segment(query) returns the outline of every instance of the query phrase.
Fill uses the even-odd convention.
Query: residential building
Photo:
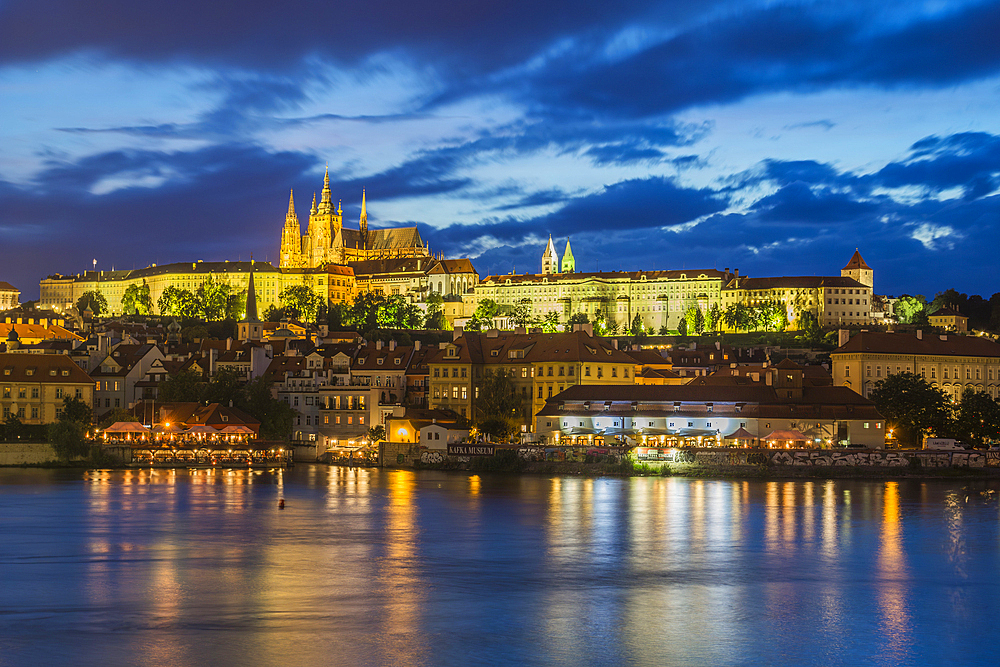
[[[157,345],[146,344],[140,345],[118,344],[90,371],[90,376],[94,383],[93,409],[96,417],[116,408],[129,408],[137,401],[142,400],[148,386],[140,383],[146,378],[147,373],[155,361],[165,359],[162,352]]]
[[[44,424],[58,420],[62,415],[64,398],[78,398],[90,406],[93,401],[94,385],[90,377],[65,354],[30,354],[0,353],[0,408],[3,420],[14,416],[27,424]]]
[[[939,309],[928,316],[930,326],[957,333],[964,333],[968,332],[968,319],[955,309],[948,307]]]
[[[742,436],[745,443],[759,446],[775,438],[782,438],[777,444],[783,447],[828,447],[850,444],[882,449],[885,441],[885,423],[871,402],[847,388],[805,386],[800,369],[789,363],[770,368],[771,382],[740,386],[729,385],[629,386],[575,385],[548,400],[536,416],[539,432],[550,442],[581,445],[600,444],[643,445],[657,447],[686,446],[723,446],[731,435]]]
[[[0,280],[0,312],[18,307],[20,303],[19,300],[20,291],[9,283]]]
[[[428,406],[433,409],[448,409],[471,419],[476,419],[475,409],[480,386],[487,372],[503,371],[510,377],[516,394],[520,399],[520,407],[516,415],[524,431],[535,431],[533,416],[550,397],[575,384],[632,384],[636,360],[617,348],[617,340],[594,337],[588,327],[564,333],[546,333],[502,332],[494,330],[483,333],[456,331],[453,341],[441,343],[438,350],[426,360],[429,372]]]
[[[867,397],[878,382],[892,375],[904,372],[918,374],[957,401],[967,391],[984,391],[996,400],[1000,394],[1000,344],[986,338],[949,334],[932,334],[919,330],[914,334],[862,331],[854,335],[831,354],[834,385],[850,388]]]

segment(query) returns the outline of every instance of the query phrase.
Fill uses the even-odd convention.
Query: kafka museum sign
[[[447,454],[450,456],[493,456],[495,453],[495,447],[491,445],[447,444]]]

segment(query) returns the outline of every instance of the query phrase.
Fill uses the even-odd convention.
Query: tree
[[[815,314],[810,311],[803,311],[799,316],[797,320],[797,324],[799,332],[799,338],[812,345],[817,345],[822,341],[823,331]]]
[[[722,320],[723,313],[718,303],[717,302],[712,304],[711,308],[709,309],[708,316],[706,321],[707,329],[713,333],[718,331]]]
[[[532,303],[531,299],[523,298],[515,306],[511,315],[513,323],[516,327],[528,328],[532,322]]]
[[[79,423],[86,427],[91,425],[93,417],[93,412],[90,406],[81,399],[74,397],[66,397],[63,399],[62,412],[62,418]]]
[[[158,393],[157,400],[165,402],[200,402],[205,389],[205,385],[200,374],[192,370],[186,370],[158,383]]]
[[[544,333],[554,333],[558,331],[559,323],[559,316],[554,312],[548,312],[541,321],[541,326]]]
[[[92,419],[92,412],[89,406],[81,399],[66,397],[63,402],[62,413],[59,420],[48,425],[48,440],[59,457],[65,461],[84,456],[89,452],[90,446],[85,436]]]
[[[94,317],[99,317],[108,311],[108,306],[107,301],[103,294],[98,291],[91,290],[83,293],[78,299],[76,304],[77,310],[81,315],[89,308],[92,312]]]
[[[475,311],[471,319],[467,328],[474,331],[480,331],[484,329],[490,329],[494,327],[494,319],[497,315],[499,311],[499,307],[497,303],[490,299],[484,299],[479,302]]]
[[[722,318],[724,323],[735,331],[749,331],[752,325],[752,318],[749,309],[745,304],[740,303],[730,304],[723,313]]]
[[[443,309],[443,298],[440,294],[432,293],[427,299],[427,313],[424,322],[424,329],[445,330],[447,321]]]
[[[770,299],[751,307],[752,317],[757,327],[765,331],[782,331],[786,328],[788,323],[786,306],[780,301],[775,299]]]
[[[687,317],[682,317],[679,321],[677,331],[680,336],[686,336],[688,331],[687,326]]]
[[[141,287],[136,284],[129,285],[124,292],[121,299],[122,308],[123,314],[142,315],[147,315],[151,314],[152,308],[152,301],[150,295],[149,287],[144,280]]]
[[[895,302],[895,311],[898,322],[906,324],[914,323],[920,313],[925,312],[925,304],[923,296],[915,296],[903,295]]]
[[[478,394],[475,405],[476,426],[481,432],[500,441],[506,441],[518,428],[518,410],[521,406],[512,378],[505,370],[491,370],[487,369],[476,383]]]
[[[285,288],[279,293],[278,298],[282,302],[286,315],[293,311],[305,321],[315,322],[318,310],[322,302],[321,298],[309,287],[305,285],[294,285]]]
[[[346,313],[346,323],[366,336],[378,328],[378,321],[379,309],[385,301],[384,297],[379,293],[369,291],[358,294],[353,303]]]
[[[378,442],[386,439],[386,435],[385,428],[381,425],[376,425],[369,428],[367,435],[368,439],[373,442]]]
[[[240,407],[261,422],[260,431],[260,438],[268,440],[287,440],[292,433],[296,413],[288,404],[283,401],[275,399],[271,394],[271,382],[261,376],[249,382],[245,387],[246,403]]]
[[[631,323],[629,333],[633,336],[639,338],[645,338],[647,334],[640,314],[636,313]]]
[[[946,394],[940,389],[932,386],[921,376],[905,372],[892,375],[876,383],[869,396],[876,408],[896,431],[898,441],[905,444],[915,445],[921,443],[924,435],[929,432],[947,432],[952,428],[951,419],[951,411]]]
[[[1000,404],[985,392],[964,392],[958,406],[955,427],[956,434],[964,441],[974,444],[990,444],[1000,442]]]
[[[194,294],[200,313],[206,320],[215,321],[224,319],[227,315],[231,288],[229,284],[216,281],[213,275],[209,274],[208,278],[202,282]]]
[[[684,319],[686,324],[685,329],[688,334],[694,334],[701,335],[704,330],[704,325],[705,321],[703,313],[699,307],[692,305],[686,309]]]
[[[245,385],[243,374],[231,368],[220,368],[210,382],[202,388],[199,399],[203,403],[218,403],[224,405],[234,405],[238,406],[246,404]]]
[[[241,292],[237,293],[230,293],[227,298],[226,302],[225,319],[237,321],[242,319],[245,315],[246,307],[246,292]]]
[[[99,428],[104,429],[113,424],[119,422],[130,422],[135,421],[135,417],[132,412],[124,408],[119,407],[113,409],[104,415],[98,424]]]
[[[180,295],[183,290],[173,285],[169,285],[162,292],[157,302],[158,309],[161,315],[178,315],[177,305],[180,299]]]
[[[579,324],[586,324],[590,322],[589,317],[587,313],[579,312],[571,315],[567,323],[567,325],[571,327],[572,325]]]

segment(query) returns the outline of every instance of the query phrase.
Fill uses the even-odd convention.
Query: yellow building
[[[956,400],[966,391],[984,391],[996,400],[1000,394],[1000,344],[983,338],[950,334],[932,335],[919,331],[915,335],[896,333],[880,333],[861,331],[831,354],[834,385],[849,387],[867,397],[876,383],[891,375],[905,372],[918,374]]]
[[[0,405],[3,420],[15,416],[27,424],[42,424],[54,422],[61,417],[64,398],[79,398],[89,405],[93,402],[94,384],[89,376],[72,361],[69,356],[61,354],[36,354],[2,353],[0,357]]]
[[[809,312],[816,316],[818,323],[822,326],[851,326],[871,323],[872,289],[851,278],[845,277],[803,277],[746,278],[734,277],[722,291],[722,311],[736,304],[752,306],[771,301],[778,301],[785,307],[790,329],[798,329],[799,319],[803,313]],[[723,326],[724,330],[733,331],[732,327]]]
[[[70,276],[54,275],[41,280],[39,307],[62,313],[73,311],[77,301],[86,291],[97,291],[105,297],[111,315],[122,315],[121,300],[129,286],[148,284],[154,312],[158,312],[158,299],[169,286],[194,292],[208,279],[229,285],[233,293],[247,292],[251,265],[254,273],[258,307],[262,313],[270,306],[281,307],[279,295],[287,287],[303,284],[331,303],[352,302],[356,292],[356,283],[351,267],[332,266],[322,269],[294,269],[280,270],[266,262],[199,262],[177,263],[127,271],[91,271]]]
[[[19,300],[20,290],[9,283],[0,280],[0,311],[16,308],[19,304]]]
[[[676,329],[690,306],[696,306],[706,313],[715,304],[721,304],[721,290],[729,273],[712,269],[678,271],[648,271],[576,273],[511,274],[485,277],[464,297],[466,316],[471,316],[482,299],[491,299],[501,306],[512,308],[524,303],[529,304],[533,317],[542,318],[551,313],[556,314],[562,324],[577,313],[586,313],[591,322],[603,317],[609,325],[617,325],[620,330],[627,328],[638,314],[644,326],[658,332],[661,328]]]
[[[479,385],[486,371],[504,371],[510,376],[521,405],[516,417],[526,429],[534,429],[533,415],[541,409],[547,399],[569,387],[578,384],[633,384],[636,360],[617,348],[614,340],[592,336],[589,331],[581,330],[564,333],[515,333],[492,330],[484,333],[464,332],[448,343],[442,343],[437,351],[428,357],[428,406],[433,409],[450,409],[471,419],[475,419]]]
[[[929,315],[928,319],[931,326],[942,329],[959,333],[964,333],[968,331],[968,318],[962,315],[954,309],[945,307],[940,309]]]

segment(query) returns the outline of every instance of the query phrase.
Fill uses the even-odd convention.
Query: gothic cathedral
[[[294,192],[291,196],[281,239],[279,268],[320,268],[327,264],[345,265],[350,262],[411,257],[431,257],[429,249],[423,242],[416,226],[410,227],[369,230],[368,225],[365,193],[363,192],[362,205],[358,229],[344,228],[342,210],[340,202],[335,210],[332,203],[329,174],[327,167],[319,204],[314,193],[307,233],[301,235],[299,221],[294,209]]]

